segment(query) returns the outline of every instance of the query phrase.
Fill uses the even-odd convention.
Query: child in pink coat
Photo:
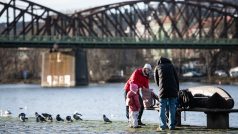
[[[139,99],[138,86],[135,84],[131,83],[130,86],[130,91],[128,92],[126,102],[129,107],[129,126],[135,128],[137,128],[142,127],[138,125],[138,119],[139,111],[141,106],[140,105]]]

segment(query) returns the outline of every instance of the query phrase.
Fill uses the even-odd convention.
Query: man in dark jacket
[[[160,107],[159,111],[160,119],[160,125],[159,130],[163,130],[167,127],[166,124],[166,114],[165,116],[166,107],[170,108],[169,109],[169,129],[173,130],[175,128],[175,124],[176,104],[178,95],[179,85],[178,77],[176,73],[175,69],[173,65],[169,59],[162,57],[158,60],[157,66],[155,67],[154,74],[154,78],[155,82],[159,88],[159,97]]]

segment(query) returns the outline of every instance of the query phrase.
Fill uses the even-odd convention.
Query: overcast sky
[[[97,6],[99,6],[107,4],[116,3],[124,1],[130,1],[128,0],[30,0],[42,5],[49,7],[58,11],[76,10],[85,9]]]
[[[77,11],[90,8],[97,6],[101,6],[103,5],[116,3],[126,1],[132,1],[130,0],[28,0],[39,4],[53,9],[60,12],[65,13],[75,13],[73,12]],[[0,0],[1,1],[7,3],[11,0]],[[5,21],[5,18],[0,18],[0,22]],[[18,2],[19,5],[16,6],[27,6],[25,5],[21,5],[21,2]],[[2,8],[1,6],[0,8]]]
[[[133,1],[131,0],[28,0],[42,5],[53,9],[57,11],[64,12],[68,12],[68,11],[72,12],[72,11],[85,9],[90,8],[97,6],[105,5],[106,4],[111,4],[126,1]],[[1,1],[8,3],[11,0],[0,0]]]

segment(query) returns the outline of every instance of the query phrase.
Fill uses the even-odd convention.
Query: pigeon
[[[12,114],[13,113],[9,110],[7,110],[4,112],[5,116],[8,116]]]
[[[52,115],[49,114],[47,113],[42,113],[42,117],[43,116],[46,118]]]
[[[77,120],[81,120],[83,119],[79,116],[83,116],[82,115],[76,112],[73,116],[74,119]]]
[[[11,114],[10,110],[4,110],[6,111],[0,110],[0,116],[6,116],[6,117],[11,115],[12,113]]]
[[[66,116],[66,121],[71,122],[73,122],[73,119],[72,121],[71,116]]]
[[[103,114],[103,119],[105,123],[112,123],[112,121],[111,121],[106,117],[107,116]]]
[[[35,111],[36,122],[42,122],[46,121],[45,118],[40,115],[36,112]]]
[[[65,121],[59,116],[61,115],[57,114],[56,119],[58,121]]]
[[[53,121],[52,115],[51,115],[47,113],[42,113],[43,117],[47,120],[46,121],[54,122]]]
[[[25,120],[29,119],[24,116],[26,116],[25,113],[20,113],[18,117],[19,117],[19,119],[23,122],[25,122]]]
[[[53,119],[51,115],[47,117],[46,120],[52,122],[53,122]]]

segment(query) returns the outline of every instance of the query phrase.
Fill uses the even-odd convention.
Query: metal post
[[[181,111],[177,110],[176,114],[176,118],[177,122],[176,121],[176,126],[181,126],[182,125],[181,122]]]

